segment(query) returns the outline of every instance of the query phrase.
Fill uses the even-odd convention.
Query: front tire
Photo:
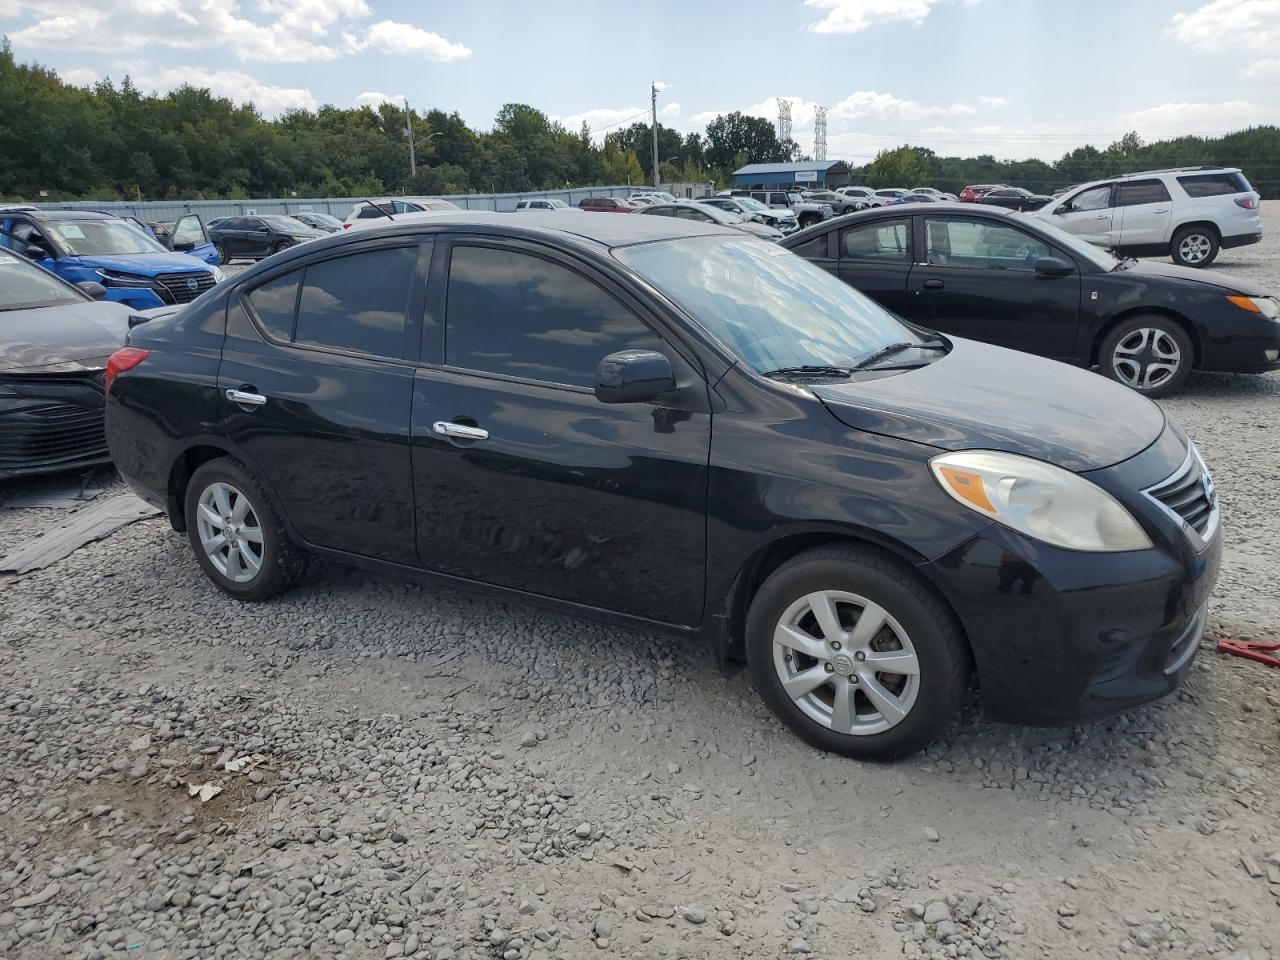
[[[264,600],[297,584],[306,570],[307,554],[291,542],[281,519],[259,482],[241,462],[226,456],[205,463],[196,470],[188,484],[184,508],[188,539],[203,571],[221,590],[238,599],[249,601]]]
[[[230,259],[227,253],[225,246],[220,243],[215,243],[214,246],[215,252],[217,256],[219,265],[224,265],[229,263]]]
[[[804,214],[799,217],[798,222],[800,229],[806,228],[820,222],[821,219],[819,215],[813,214]]]
[[[753,679],[765,702],[791,730],[816,748],[857,759],[892,760],[918,752],[944,732],[958,712],[970,675],[969,653],[954,621],[939,599],[908,568],[872,549],[853,545],[810,549],[782,565],[765,580],[752,600],[746,623],[747,654]]]
[[[1104,338],[1099,350],[1099,367],[1103,374],[1150,398],[1162,397],[1181,388],[1191,376],[1194,357],[1194,347],[1188,334],[1178,322],[1160,315],[1143,315],[1130,318],[1115,326]]]
[[[1174,234],[1170,244],[1170,255],[1173,262],[1181,266],[1196,268],[1206,267],[1215,260],[1220,248],[1219,239],[1216,233],[1208,227],[1192,226],[1181,229]]]

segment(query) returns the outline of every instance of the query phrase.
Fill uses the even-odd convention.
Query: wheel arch
[[[1207,228],[1209,232],[1213,233],[1220,245],[1222,234],[1220,228],[1211,220],[1190,220],[1174,227],[1169,234],[1169,242],[1171,246],[1174,239],[1182,231],[1192,227]]]
[[[186,531],[185,500],[190,479],[197,469],[210,461],[225,457],[240,461],[252,474],[262,487],[292,537],[297,536],[274,488],[255,462],[234,444],[220,437],[205,436],[195,439],[178,453],[170,467],[167,491],[167,511],[171,527],[180,533]]]
[[[1135,306],[1112,317],[1095,333],[1090,349],[1089,362],[1091,366],[1100,364],[1100,345],[1118,325],[1129,319],[1140,316],[1152,315],[1167,318],[1178,324],[1189,337],[1193,350],[1193,369],[1200,369],[1203,349],[1200,335],[1194,323],[1185,315],[1169,307]]]

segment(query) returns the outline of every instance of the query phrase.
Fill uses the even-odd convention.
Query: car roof
[[[1200,166],[1196,167],[1172,168],[1133,172],[1081,183],[1067,188],[1063,192],[1071,192],[1119,182],[1125,182],[1140,179],[1153,179],[1163,176],[1190,176],[1241,173],[1241,168],[1228,166],[1221,167],[1213,166]]]

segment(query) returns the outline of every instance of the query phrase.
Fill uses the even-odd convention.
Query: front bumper
[[[1220,526],[1201,549],[1157,505],[1139,492],[1167,478],[1177,457],[1175,443],[1167,436],[1131,461],[1089,475],[1126,504],[1152,539],[1153,549],[1113,554],[1085,553],[1053,547],[994,524],[958,548],[921,568],[949,599],[970,641],[976,663],[983,710],[995,720],[1041,725],[1068,725],[1120,712],[1172,693],[1189,670],[1205,624],[1207,603],[1217,578],[1223,539]]]
[[[18,398],[0,398],[0,480],[22,476],[58,472],[104,463],[110,460],[104,433],[101,370],[82,374],[55,374],[8,379],[5,386],[21,392]]]
[[[1260,373],[1280,369],[1280,322],[1225,304],[1202,312],[1195,316],[1201,337],[1201,348],[1198,369],[1215,372]]]

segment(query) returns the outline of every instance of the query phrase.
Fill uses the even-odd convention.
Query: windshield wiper
[[[762,374],[769,377],[778,376],[821,376],[847,378],[851,376],[850,369],[836,366],[812,365],[803,365],[776,369]]]
[[[864,369],[880,361],[903,351],[914,348],[923,349],[946,349],[946,345],[941,340],[931,340],[916,342],[899,342],[890,344],[874,352],[861,360],[849,369],[856,371]]]

